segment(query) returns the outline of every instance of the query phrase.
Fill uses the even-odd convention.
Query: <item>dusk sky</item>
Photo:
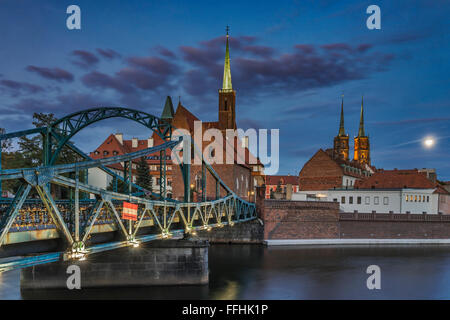
[[[238,128],[280,128],[280,174],[297,175],[305,162],[320,148],[332,148],[333,137],[338,133],[341,97],[344,93],[345,127],[353,147],[353,138],[358,131],[361,96],[364,95],[366,133],[370,136],[372,165],[384,169],[436,168],[439,180],[450,180],[450,62],[450,1],[436,0],[426,1],[156,1],[36,1],[0,0],[0,127],[6,128],[7,132],[32,128],[32,112],[51,112],[60,117],[75,111],[100,106],[123,106],[161,115],[166,95],[171,95],[176,106],[180,96],[182,104],[203,121],[217,121],[218,91],[222,84],[226,24],[230,26],[230,47],[233,88],[237,91],[236,113]],[[110,133],[123,132],[126,137],[148,138],[148,130],[130,121],[107,120],[83,130],[73,140],[85,152],[93,151]],[[68,30],[66,26],[66,7],[76,3],[81,9],[81,30]],[[381,7],[381,30],[369,30],[366,26],[366,8],[373,3]],[[425,149],[421,141],[430,135],[436,142],[433,148]]]

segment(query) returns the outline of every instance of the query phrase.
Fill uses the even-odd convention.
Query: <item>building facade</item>
[[[302,191],[293,195],[292,200],[302,200],[331,201],[339,203],[341,212],[376,213],[446,214],[450,214],[450,193],[442,187],[427,178],[426,174],[415,169],[413,170],[380,170],[366,180],[357,182],[354,188],[347,189],[337,188],[312,191]]]
[[[199,118],[192,113],[179,101],[176,110],[174,110],[172,100],[168,95],[162,112],[161,119],[169,123],[176,129],[185,129],[193,138],[200,122],[202,133],[209,129],[216,129],[221,132],[223,141],[223,164],[211,164],[214,170],[224,182],[229,187],[239,196],[250,201],[254,201],[255,187],[264,183],[264,166],[248,149],[248,137],[239,137],[235,135],[233,139],[227,139],[226,130],[236,130],[236,91],[232,88],[230,59],[229,36],[227,31],[224,66],[223,81],[218,97],[218,121],[212,122],[201,122]],[[163,143],[162,139],[155,133],[149,139],[143,140],[134,139],[130,140],[123,140],[123,135],[119,134],[109,136],[91,155],[94,159],[133,152]],[[190,193],[191,201],[201,201],[207,199],[216,199],[216,185],[215,180],[208,171],[192,161],[190,177]],[[180,168],[172,163],[170,149],[166,151],[167,174],[167,196],[182,201],[184,197],[184,184]],[[150,167],[153,178],[153,186],[154,192],[159,192],[160,170],[159,153],[147,156],[147,161]],[[106,187],[111,181],[102,170],[91,171],[89,181],[94,181],[100,187]],[[218,150],[210,149],[210,142],[206,142],[196,141],[196,146],[202,150],[203,156],[206,152],[213,154]],[[226,145],[232,145],[233,154],[231,156],[233,160],[230,165],[226,160]],[[117,164],[109,167],[122,175],[124,164]],[[220,187],[220,196],[226,195],[226,190]],[[244,161],[238,161],[238,156],[244,154]],[[203,172],[205,172],[205,177],[203,182]],[[238,153],[239,147],[242,152]]]

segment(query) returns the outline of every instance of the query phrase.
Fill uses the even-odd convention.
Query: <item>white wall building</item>
[[[293,194],[292,200],[301,200],[334,201],[340,203],[340,210],[344,212],[374,213],[409,213],[420,214],[424,213],[431,214],[438,214],[439,193],[434,193],[435,189],[407,189],[370,189],[366,190],[362,189],[343,189],[316,191],[304,191]]]

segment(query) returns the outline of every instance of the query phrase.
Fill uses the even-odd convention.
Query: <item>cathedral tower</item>
[[[341,108],[340,125],[338,135],[334,138],[334,142],[333,155],[336,158],[340,158],[346,160],[348,160],[349,156],[349,138],[348,134],[345,133],[344,122],[343,97],[342,99]]]
[[[221,130],[232,129],[236,129],[235,103],[236,97],[236,92],[232,89],[231,74],[230,64],[229,43],[229,27],[227,27],[226,42],[226,49],[224,65],[223,84],[222,89],[219,90],[219,127]]]
[[[362,99],[360,117],[360,123],[359,127],[358,136],[354,138],[354,160],[362,164],[370,164],[370,150],[369,137],[365,135],[364,122],[363,97]]]

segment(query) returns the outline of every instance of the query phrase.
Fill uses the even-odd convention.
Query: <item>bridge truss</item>
[[[16,238],[25,245],[27,241],[59,238],[63,240],[66,250],[18,258],[0,264],[0,272],[8,270],[66,259],[85,259],[87,255],[128,246],[137,246],[141,243],[158,239],[167,239],[175,236],[180,237],[186,234],[195,234],[197,230],[208,230],[257,218],[255,205],[240,198],[226,185],[207,161],[202,157],[202,183],[206,183],[206,170],[212,175],[216,182],[216,199],[211,201],[191,202],[190,195],[190,164],[186,161],[180,164],[184,188],[184,202],[166,198],[166,150],[171,150],[180,143],[186,143],[187,137],[172,137],[175,128],[168,123],[154,116],[144,112],[130,109],[113,107],[90,109],[71,114],[55,122],[49,126],[0,135],[0,147],[2,140],[39,133],[43,136],[42,157],[42,166],[28,168],[0,170],[0,193],[2,180],[20,180],[21,184],[13,200],[3,199],[0,204],[4,209],[0,216],[0,247],[14,243]],[[143,125],[157,134],[164,141],[160,145],[124,155],[94,160],[71,143],[70,139],[77,133],[88,126],[99,121],[117,117],[130,119]],[[151,154],[160,152],[160,194],[145,189],[133,183],[131,177],[132,160]],[[111,175],[115,182],[122,179],[128,187],[128,193],[118,193],[116,187],[112,192],[80,181],[80,173],[91,168],[98,168]],[[74,201],[56,200],[50,192],[51,184],[73,189],[75,196]],[[124,221],[119,213],[124,200],[138,205],[138,217],[136,221]],[[91,245],[89,240],[93,234],[116,230],[120,235],[120,240]],[[68,164],[56,164],[59,155],[65,146],[82,157],[84,161]],[[123,177],[110,170],[106,166],[115,163],[127,164]],[[80,192],[96,195],[94,200],[80,199]],[[31,200],[27,198],[34,188],[40,200]],[[220,187],[226,190],[226,195],[220,197]],[[195,152],[202,154],[194,145]],[[14,233],[24,234],[21,238]],[[67,173],[71,173],[71,178],[67,177]],[[26,226],[20,228],[20,222]],[[138,190],[133,194],[132,189]]]

